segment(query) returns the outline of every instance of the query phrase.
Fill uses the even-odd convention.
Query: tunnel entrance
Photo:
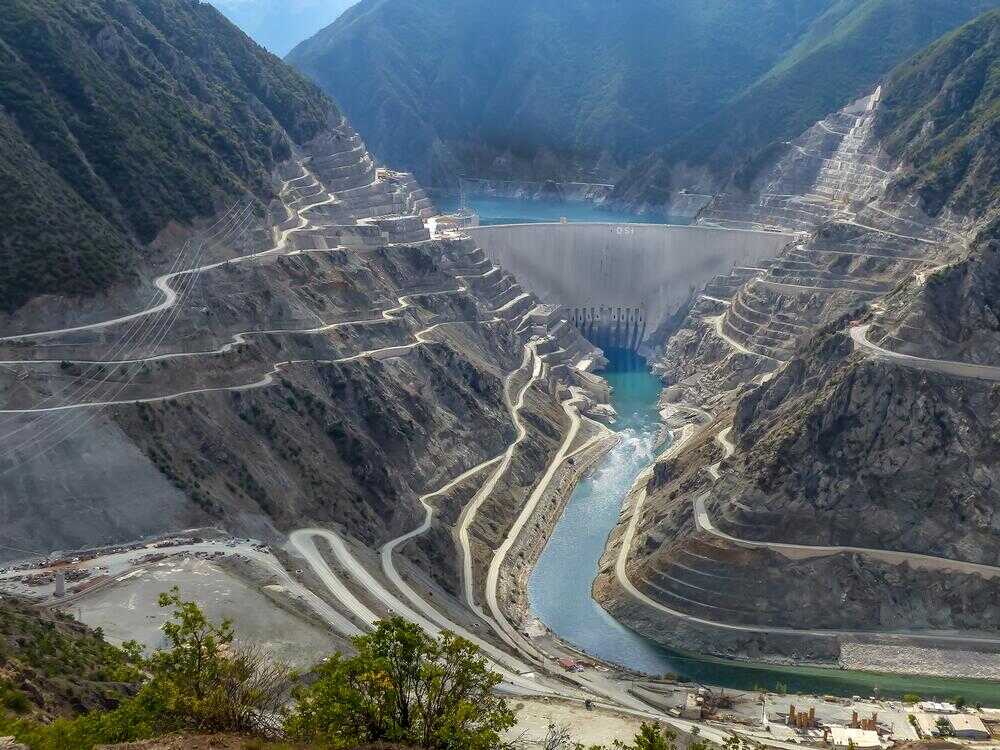
[[[591,307],[571,307],[571,321],[584,337],[595,345],[603,349],[614,349],[636,352],[645,336],[646,317],[641,307],[615,306],[595,306]]]

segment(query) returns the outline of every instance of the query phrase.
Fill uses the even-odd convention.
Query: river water
[[[669,673],[700,682],[738,689],[767,688],[799,693],[853,695],[918,693],[923,696],[953,697],[960,694],[969,701],[996,705],[1000,700],[1000,684],[974,680],[953,680],[930,677],[909,677],[843,670],[803,667],[779,667],[713,659],[669,650],[631,631],[609,615],[591,596],[591,586],[608,534],[616,525],[622,501],[638,475],[649,466],[663,446],[657,444],[660,428],[657,401],[662,386],[638,356],[623,351],[607,351],[611,365],[603,374],[614,389],[612,402],[618,414],[614,427],[624,438],[577,487],[529,579],[528,591],[531,610],[555,633],[573,645],[604,660],[654,675]]]

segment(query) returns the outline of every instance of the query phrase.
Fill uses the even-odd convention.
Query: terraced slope
[[[367,545],[407,527],[421,510],[415,500],[427,488],[498,452],[511,435],[501,383],[531,332],[535,300],[465,240],[431,240],[421,221],[430,204],[411,176],[378,168],[352,128],[343,121],[302,146],[302,157],[278,167],[279,196],[262,224],[249,205],[235,208],[178,253],[174,270],[157,278],[155,303],[97,322],[27,330],[0,337],[4,360],[0,425],[5,437],[0,495],[14,522],[5,525],[5,557],[18,557],[18,550],[78,546],[209,522],[265,538],[309,522],[338,524]],[[592,348],[566,326],[553,373],[560,360],[594,356]],[[551,438],[551,428],[535,432],[538,450]],[[559,406],[541,398],[532,402],[539,413]],[[428,553],[446,559],[455,551],[432,547]],[[95,499],[80,506],[81,493]],[[147,501],[134,502],[137,489]]]
[[[290,156],[293,144],[307,142],[338,117],[333,105],[313,86],[255,45],[207,4],[178,0],[131,0],[119,4],[92,0],[11,0],[0,18],[0,187],[2,191],[0,257],[0,312],[11,312],[37,294],[91,295],[141,269],[143,256],[157,255],[144,249],[171,222],[185,224],[215,215],[223,206],[248,195],[266,202],[273,194],[271,171]]]
[[[661,460],[636,489],[607,553],[608,570],[597,581],[599,599],[630,624],[666,642],[727,654],[788,654],[836,661],[843,643],[876,643],[885,632],[938,647],[997,650],[996,604],[1000,591],[1000,566],[995,483],[997,418],[994,392],[997,231],[995,221],[995,185],[986,166],[993,162],[990,78],[981,51],[998,19],[990,14],[933,47],[899,69],[881,90],[816,124],[754,180],[751,196],[727,195],[709,203],[701,220],[724,225],[795,228],[803,234],[776,258],[712,281],[657,364],[670,385],[667,399],[702,416],[687,429],[688,440]],[[941,155],[963,153],[934,185],[947,186],[942,194],[924,194],[927,142]],[[963,91],[976,117],[946,118],[937,111]],[[906,102],[914,68],[937,86]],[[921,131],[912,151],[888,148],[886,138]],[[956,138],[951,144],[933,137],[938,126]]]

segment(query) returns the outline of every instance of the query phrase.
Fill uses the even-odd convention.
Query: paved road
[[[547,489],[553,477],[565,458],[580,429],[581,419],[577,406],[584,398],[578,394],[574,394],[568,399],[562,402],[562,407],[570,421],[570,428],[557,452],[532,492],[499,548],[495,551],[488,570],[485,585],[485,598],[494,622],[504,633],[509,642],[517,643],[522,651],[536,654],[539,659],[544,659],[546,655],[514,628],[500,607],[497,596],[500,571],[512,546],[518,539],[525,525],[530,519]]]
[[[370,573],[350,551],[342,538],[333,531],[316,528],[296,530],[289,536],[292,543],[302,552],[335,597],[356,614],[372,624],[378,619],[348,591],[342,582],[332,571],[315,546],[315,538],[326,539],[338,561],[360,585],[379,601],[390,612],[416,624],[433,637],[440,637],[442,628],[398,598]],[[495,665],[503,677],[506,688],[516,690],[521,693],[545,695],[553,693],[550,689],[540,686],[532,677],[509,669],[504,664],[514,660],[485,641],[445,618],[443,614],[438,613],[436,618],[445,622],[445,627],[481,647],[489,660],[491,653],[499,653],[503,660]]]
[[[730,458],[735,452],[735,445],[728,439],[732,429],[733,428],[729,427],[714,436],[715,441],[721,445],[724,451],[724,458]],[[720,476],[721,461],[704,468],[714,480],[718,480]]]
[[[467,606],[485,620],[485,616],[475,600],[469,529],[484,501],[492,494],[500,479],[506,472],[511,464],[514,452],[527,435],[526,427],[521,419],[521,411],[524,407],[527,390],[540,378],[542,371],[542,362],[537,353],[538,340],[533,340],[525,347],[521,367],[508,375],[504,385],[504,397],[510,411],[517,432],[515,440],[508,446],[497,469],[488,479],[463,510],[458,521],[458,539],[463,560],[462,568],[464,597]],[[519,391],[516,401],[512,404],[509,391],[510,385],[515,375],[530,366],[532,367],[531,375]]]
[[[705,321],[711,323],[717,336],[727,343],[730,347],[742,353],[777,362],[776,358],[749,349],[735,340],[725,333],[723,325],[725,315],[704,318]]]
[[[856,346],[875,358],[910,368],[934,372],[952,376],[973,378],[1000,382],[1000,367],[954,361],[925,358],[894,352],[872,343],[867,337],[871,324],[851,326],[850,335]]]
[[[100,408],[118,405],[161,402],[186,396],[227,391],[248,391],[270,386],[274,383],[274,377],[285,367],[303,364],[341,364],[357,361],[368,357],[381,360],[402,356],[418,346],[432,342],[428,335],[443,326],[467,322],[463,321],[444,321],[432,325],[414,334],[414,339],[411,343],[382,347],[335,359],[310,359],[290,360],[274,363],[271,370],[258,380],[245,384],[192,389],[154,397],[104,400],[63,404],[55,406],[18,409],[0,409],[0,414],[22,414],[60,412],[84,408]],[[210,356],[220,354],[245,341],[245,337],[251,335],[292,333],[301,334],[315,334],[343,326],[372,321],[367,320],[328,324],[312,329],[251,332],[236,334],[231,342],[218,349],[204,353]],[[383,317],[388,320],[412,304],[407,300],[414,295],[400,296],[398,307],[383,311]],[[156,356],[132,361],[132,363],[196,355],[191,353],[182,353]],[[454,294],[465,290],[460,289],[428,293],[433,294]],[[31,364],[31,361],[13,361],[0,364]],[[124,364],[120,361],[109,361],[101,364]],[[127,387],[128,382],[119,389],[119,393]],[[483,322],[493,322],[499,319],[493,318]]]
[[[417,332],[412,343],[383,347],[336,359],[311,359],[289,360],[274,364],[271,370],[258,380],[241,385],[209,387],[182,391],[153,397],[84,402],[50,407],[0,410],[0,414],[23,414],[60,412],[69,410],[89,408],[101,408],[119,405],[154,403],[172,400],[187,396],[220,392],[243,392],[271,386],[282,369],[295,365],[310,364],[316,365],[323,364],[330,365],[354,362],[368,357],[381,360],[402,356],[415,348],[432,341],[428,335],[438,329],[453,322],[441,322]]]
[[[316,546],[315,541],[315,536],[324,536],[324,532],[314,533],[314,529],[300,529],[292,532],[289,536],[289,542],[307,561],[314,571],[336,600],[356,617],[370,627],[381,618],[357,598],[331,568]],[[358,633],[362,632],[356,629]]]

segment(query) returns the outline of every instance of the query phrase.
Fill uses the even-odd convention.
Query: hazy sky
[[[275,54],[283,57],[298,43],[310,37],[333,22],[347,8],[355,4],[356,0],[209,0],[232,21],[257,42]]]

